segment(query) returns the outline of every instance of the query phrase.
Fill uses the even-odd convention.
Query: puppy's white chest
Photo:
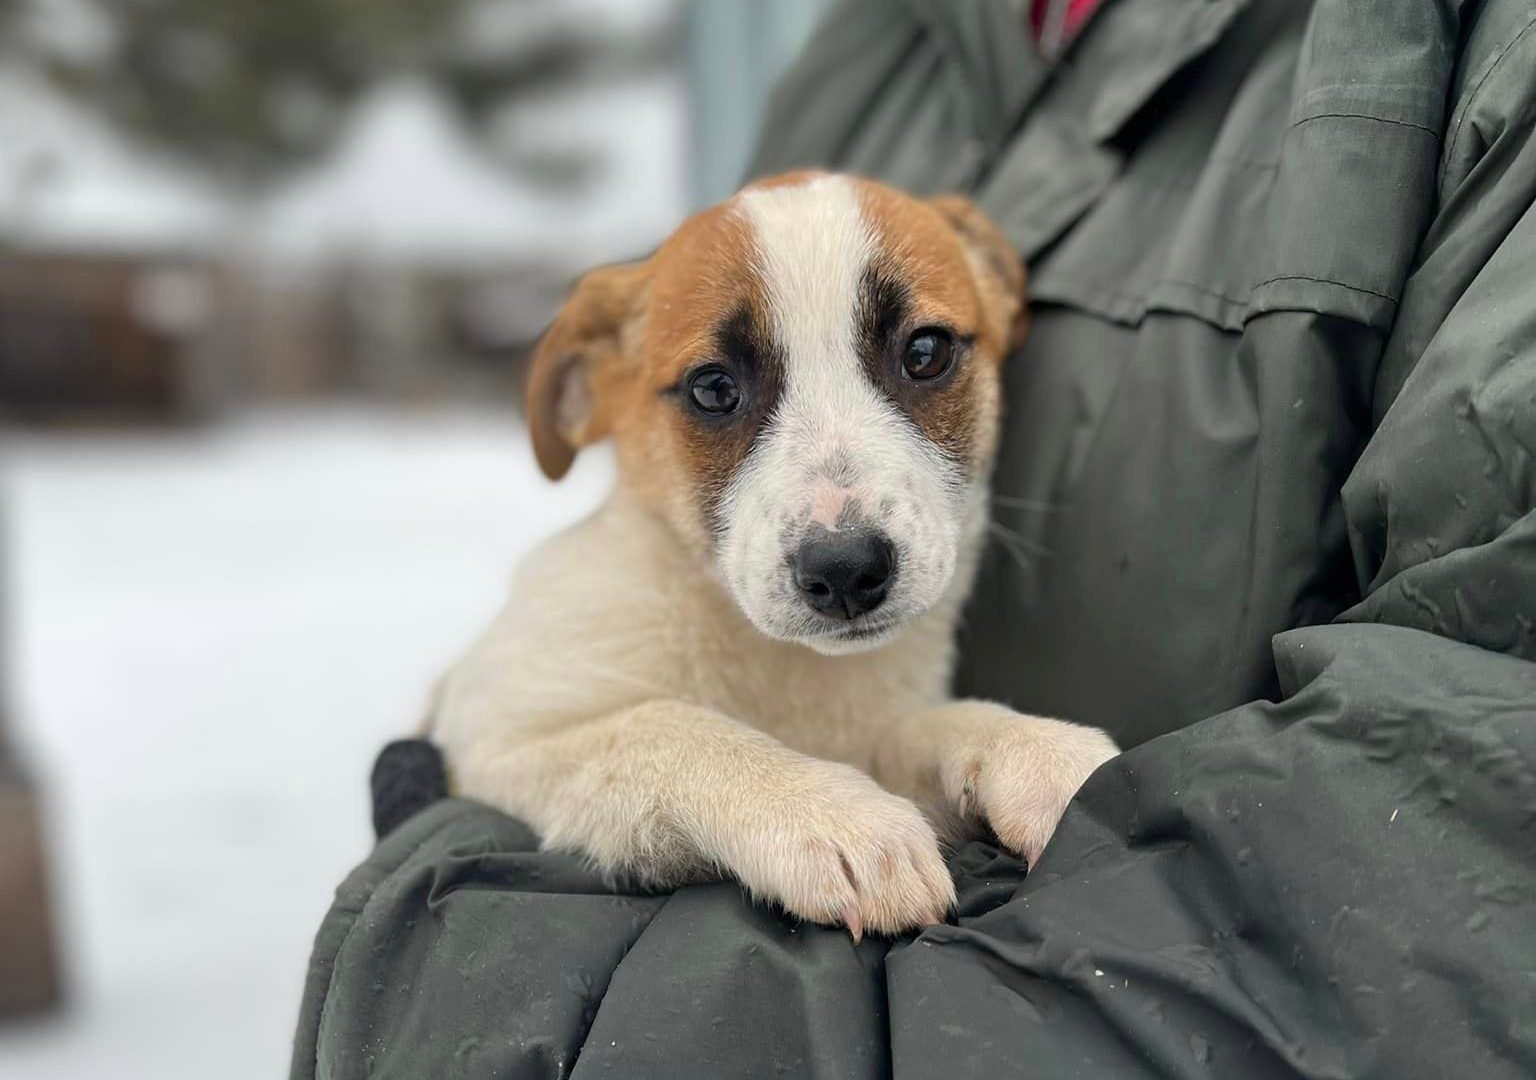
[[[748,723],[804,753],[846,761],[854,757],[851,747],[866,744],[869,727],[944,700],[951,670],[950,627],[938,613],[918,620],[899,638],[875,652],[839,657],[824,656],[802,645],[773,641],[758,633],[738,612],[715,610],[695,625],[715,637],[686,643],[683,653],[666,659],[667,666],[676,665],[684,675],[679,692],[688,699]],[[722,594],[720,604],[730,603]]]

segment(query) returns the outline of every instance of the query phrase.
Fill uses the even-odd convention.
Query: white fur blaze
[[[728,588],[753,623],[770,637],[802,641],[819,651],[836,653],[876,647],[943,596],[955,570],[966,507],[957,470],[869,380],[857,348],[862,281],[878,248],[853,180],[821,175],[801,183],[745,191],[737,198],[737,210],[751,225],[763,304],[775,342],[785,359],[784,386],[775,412],[722,502],[721,568]],[[876,631],[853,642],[804,606],[785,567],[787,553],[799,532],[813,522],[834,526],[845,507],[889,539],[897,554],[897,572],[885,604],[870,617]]]

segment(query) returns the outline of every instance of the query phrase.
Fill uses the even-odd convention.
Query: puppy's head
[[[536,351],[529,390],[529,417],[538,461],[552,479],[565,474],[578,448],[610,435],[616,442],[622,483],[657,512],[763,633],[833,654],[882,644],[944,595],[977,522],[999,421],[999,367],[1022,313],[1023,269],[1009,243],[967,200],[953,195],[922,201],[866,180],[801,172],[754,184],[725,203],[690,218],[648,261],[594,271],[583,280]]]

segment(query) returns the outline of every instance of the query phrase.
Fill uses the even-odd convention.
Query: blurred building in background
[[[9,414],[32,417],[71,416],[103,410],[161,416],[197,408],[220,361],[207,336],[213,330],[222,246],[230,217],[229,199],[207,178],[147,153],[29,63],[14,58],[0,66],[0,282],[0,399]]]
[[[51,900],[52,874],[45,841],[42,808],[33,775],[23,762],[10,716],[4,613],[0,608],[0,1021],[49,1009],[60,1001],[62,975]],[[4,555],[4,535],[0,532],[0,556]],[[0,585],[4,578],[4,564],[0,562]]]
[[[739,182],[769,87],[810,29],[825,0],[411,0],[158,0],[126,6],[97,0],[0,0],[0,355],[0,406],[10,418],[204,417],[244,402],[355,392],[419,398],[506,386],[575,274],[592,265],[643,255],[691,207],[724,198]]]
[[[0,404],[11,417],[204,416],[243,402],[355,391],[420,398],[507,381],[573,276],[586,266],[644,254],[686,209],[688,196],[683,11],[673,0],[369,0],[163,0],[124,6],[90,0],[0,0],[0,347]]]

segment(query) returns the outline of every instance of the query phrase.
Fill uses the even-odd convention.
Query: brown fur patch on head
[[[749,340],[766,324],[753,266],[751,231],[724,204],[694,215],[656,252],[648,319],[639,346],[645,377],[627,401],[625,423],[617,433],[618,452],[630,488],[663,513],[678,531],[704,549],[713,541],[713,507],[723,495],[737,466],[748,452],[776,392],[777,375],[764,349],[752,355],[734,347],[739,340]],[[740,412],[720,419],[702,415],[690,405],[688,381],[692,374],[706,367],[722,367],[736,379],[744,398]]]
[[[976,459],[975,437],[978,419],[978,393],[986,394],[979,384],[985,376],[968,354],[975,350],[975,333],[960,330],[953,321],[931,311],[920,313],[914,302],[914,292],[901,268],[881,259],[867,269],[861,282],[857,319],[860,358],[870,382],[888,396],[916,425],[926,439],[959,463]],[[902,374],[903,354],[916,331],[932,327],[954,332],[954,359],[949,372],[928,382],[915,382]]]
[[[715,509],[767,421],[783,385],[785,360],[773,338],[752,226],[733,200],[692,216],[644,262],[596,270],[583,279],[537,349],[529,389],[530,427],[539,464],[552,479],[565,474],[579,448],[612,435],[627,492],[661,512],[684,536],[705,547],[712,543]],[[996,369],[1008,347],[1009,330],[1021,306],[1023,271],[1002,235],[967,201],[954,196],[922,201],[873,182],[853,181],[875,248],[855,314],[866,371],[933,443],[953,458],[980,468],[991,455],[997,405]],[[902,349],[914,329],[947,326],[962,349],[952,375],[927,386],[899,380]],[[743,390],[744,407],[718,422],[688,407],[688,377],[707,365],[729,370]],[[803,171],[752,184],[757,190],[804,184],[818,174]]]
[[[722,346],[743,336],[744,328],[763,326],[759,295],[751,268],[751,239],[747,227],[721,206],[692,216],[645,262],[597,269],[582,279],[535,351],[528,391],[528,416],[536,455],[546,475],[559,479],[582,447],[612,435],[629,478],[640,491],[664,503],[689,482],[680,469],[709,489],[723,487],[722,463],[746,454],[738,426],[701,424],[678,404],[688,372],[711,362],[728,366]]]
[[[645,263],[596,271],[584,278],[536,352],[529,392],[529,418],[536,454],[545,472],[555,479],[564,474],[580,447],[612,435],[628,492],[659,511],[685,536],[709,544],[713,511],[772,408],[783,374],[769,335],[760,286],[754,270],[751,228],[726,203],[692,216]],[[730,371],[742,388],[745,404],[738,414],[717,421],[689,407],[687,380],[694,371],[715,365]]]
[[[982,296],[984,305],[1000,342],[1000,356],[1022,344],[1027,331],[1028,313],[1026,298],[1027,272],[1014,246],[1001,231],[970,199],[957,195],[942,195],[926,200],[950,225],[960,240]]]
[[[758,304],[746,299],[714,329],[714,356],[708,365],[721,367],[734,377],[743,394],[741,407],[731,416],[715,419],[689,409],[686,384],[679,389],[681,411],[688,421],[681,429],[681,442],[689,473],[697,480],[696,493],[701,511],[712,530],[721,527],[717,512],[733,478],[773,412],[783,387],[785,359],[768,329],[765,315]]]
[[[979,469],[991,459],[998,406],[997,369],[1013,343],[1012,330],[1022,306],[1024,268],[1009,244],[970,201],[954,195],[923,201],[866,181],[860,189],[864,212],[877,241],[879,251],[863,277],[858,323],[862,358],[871,381],[903,409],[928,439],[952,458]],[[955,340],[956,358],[950,373],[928,382],[915,382],[902,376],[902,355],[915,332],[929,328],[946,330]]]

